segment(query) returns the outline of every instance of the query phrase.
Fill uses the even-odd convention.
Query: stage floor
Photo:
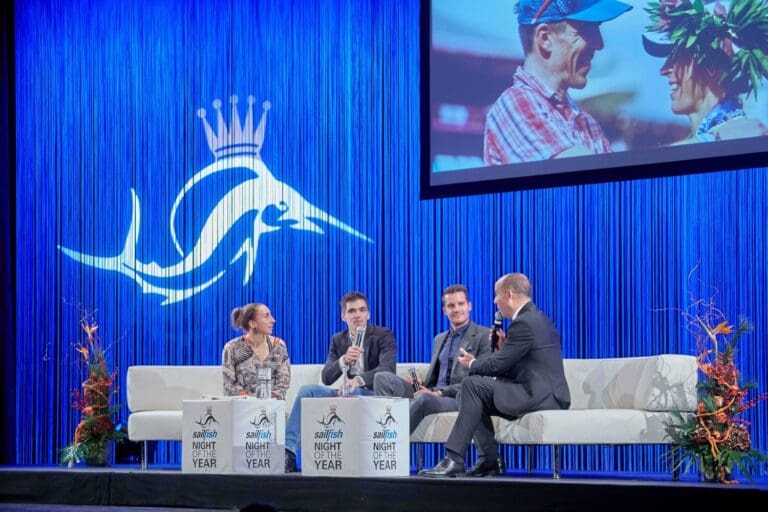
[[[114,468],[0,467],[0,509],[16,512],[77,509],[115,512],[126,507],[145,507],[134,511],[182,508],[192,509],[238,510],[250,505],[252,511],[396,511],[407,510],[474,511],[507,509],[519,511],[643,510],[649,512],[680,506],[709,510],[719,507],[733,507],[756,499],[764,503],[768,502],[768,482],[742,483],[735,485],[711,484],[684,480],[677,482],[655,478],[601,477],[589,478],[564,476],[558,480],[539,476],[513,475],[491,478],[430,479],[416,476],[397,478],[346,478],[306,477],[298,474],[271,476],[182,474],[178,468],[141,470],[134,467],[118,467]],[[57,505],[42,508],[33,505]]]

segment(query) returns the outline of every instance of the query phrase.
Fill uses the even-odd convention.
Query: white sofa
[[[222,366],[130,366],[127,375],[127,403],[130,414],[128,420],[128,435],[130,440],[143,442],[142,459],[142,468],[146,469],[147,453],[147,441],[174,440],[181,440],[182,430],[182,404],[184,400],[198,399],[203,395],[223,395],[223,381]],[[323,364],[293,364],[291,368],[291,384],[286,397],[286,411],[290,411],[298,391],[303,384],[320,384]]]
[[[586,444],[669,444],[672,440],[666,435],[665,424],[673,419],[672,411],[691,412],[696,408],[697,365],[695,357],[669,354],[656,356],[600,359],[566,359],[563,364],[571,396],[571,407],[567,410],[552,410],[532,412],[512,421],[497,417],[493,418],[497,441],[502,444],[531,445],[550,445],[553,450],[553,477],[559,478],[559,447],[563,445]],[[411,436],[411,441],[419,443],[446,442],[458,413],[442,413],[426,416]]]
[[[572,400],[570,409],[532,412],[514,421],[494,418],[497,441],[502,444],[549,445],[553,447],[554,476],[559,478],[559,446],[578,444],[667,444],[671,442],[665,432],[665,424],[672,419],[672,411],[691,412],[696,408],[697,365],[694,356],[674,355],[661,355],[645,357],[599,359],[566,359],[564,363]],[[131,413],[128,420],[128,433],[131,440],[145,442],[141,466],[146,468],[146,441],[181,440],[181,412],[183,400],[199,398],[203,394],[219,395],[223,393],[221,366],[133,366],[128,369],[127,384],[128,407]],[[426,416],[411,436],[411,442],[418,443],[445,442],[458,413],[442,413]],[[323,364],[296,364],[291,367],[291,384],[286,401],[286,410],[290,411],[299,388],[305,384],[321,382],[320,376]],[[428,363],[398,363],[396,372],[402,376],[413,366],[421,376],[426,373]]]

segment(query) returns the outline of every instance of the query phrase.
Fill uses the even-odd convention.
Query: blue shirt
[[[437,387],[443,387],[449,385],[450,381],[450,377],[454,360],[459,347],[460,342],[470,324],[469,321],[466,325],[456,330],[451,329],[443,346],[438,357],[439,365],[439,370],[437,383]]]

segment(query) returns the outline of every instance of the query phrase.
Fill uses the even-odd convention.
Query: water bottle
[[[349,367],[345,366],[343,371],[342,378],[342,382],[341,391],[340,395],[343,397],[347,397],[349,395],[348,382],[349,378],[348,373],[348,368]]]
[[[272,368],[259,368],[257,372],[258,383],[256,391],[256,397],[262,399],[267,399],[271,398],[272,386]]]

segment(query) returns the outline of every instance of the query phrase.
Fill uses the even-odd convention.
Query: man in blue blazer
[[[442,295],[442,309],[450,324],[450,329],[441,333],[434,337],[431,362],[423,382],[419,383],[419,390],[415,391],[412,377],[405,380],[392,373],[379,372],[374,379],[374,394],[381,396],[394,396],[414,399],[410,403],[410,432],[414,431],[425,416],[436,413],[458,411],[458,403],[456,399],[463,379],[469,375],[469,370],[458,362],[459,350],[462,349],[479,357],[490,354],[489,329],[473,322],[470,318],[473,303],[469,302],[467,287],[457,283],[446,288]]]
[[[431,477],[451,477],[465,473],[464,457],[473,437],[480,453],[485,454],[472,469],[475,473],[492,472],[498,467],[498,453],[491,419],[493,415],[514,419],[532,411],[550,409],[567,409],[570,405],[570,395],[564,372],[560,335],[552,323],[531,301],[531,286],[527,277],[521,273],[506,274],[496,282],[494,302],[503,316],[512,320],[504,336],[500,335],[500,349],[485,358],[477,358],[471,353],[460,351],[459,363],[468,368],[470,376],[463,380],[459,397],[459,414],[446,444],[446,455],[432,470],[421,470],[420,475]]]
[[[325,365],[322,371],[322,381],[324,385],[305,385],[299,389],[286,425],[285,447],[285,472],[297,472],[296,455],[300,449],[301,399],[309,397],[321,397],[338,396],[339,390],[330,387],[346,370],[348,377],[346,385],[351,395],[372,395],[375,375],[380,372],[394,372],[396,367],[397,348],[393,332],[388,328],[369,324],[370,314],[367,297],[360,292],[353,291],[344,295],[340,302],[342,320],[348,325],[347,329],[333,335]],[[361,345],[356,345],[359,330]]]

